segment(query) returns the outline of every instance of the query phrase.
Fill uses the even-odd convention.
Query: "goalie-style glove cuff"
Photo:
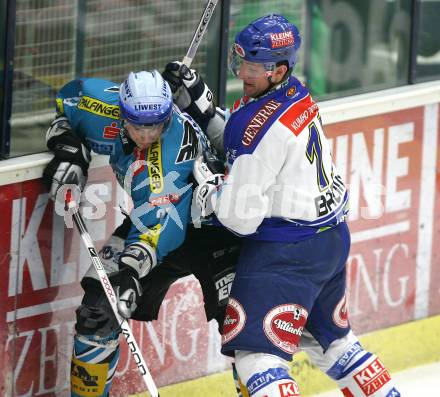
[[[193,168],[193,174],[195,179],[198,184],[194,192],[195,203],[201,212],[202,217],[209,216],[214,211],[216,204],[216,195],[219,188],[224,181],[224,173],[214,173],[218,171],[210,167],[208,163],[205,162],[206,152],[204,156],[200,156],[194,161]],[[209,160],[214,160],[214,156],[213,158]]]
[[[59,116],[53,121],[46,134],[47,147],[54,153],[56,159],[62,162],[66,162],[80,166],[84,175],[87,176],[89,164],[91,160],[90,149],[83,143],[79,137],[74,134],[67,118],[63,116]]]
[[[223,184],[224,174],[224,166],[221,160],[216,157],[214,153],[204,150],[202,154],[197,157],[193,164],[193,175],[198,185],[206,184],[209,179],[211,185],[214,183],[218,185]]]
[[[217,196],[217,192],[220,187],[224,181],[224,174],[215,174],[196,187],[194,192],[195,202],[200,211],[202,216],[206,217],[212,214],[216,208]]]
[[[81,166],[68,162],[63,162],[54,157],[45,168],[43,172],[42,181],[46,188],[50,193],[50,197],[56,201],[58,194],[63,185],[74,185],[78,187],[81,192],[84,188],[87,181],[87,176],[83,172]],[[64,196],[60,201],[64,202]]]
[[[192,116],[202,129],[206,128],[210,120],[215,114],[215,106],[213,102],[213,96],[211,91],[197,71],[190,69],[184,64],[178,61],[174,61],[166,65],[164,72],[162,74],[165,80],[167,80],[172,90],[175,102],[180,109],[185,111]]]
[[[56,138],[66,133],[71,133],[72,129],[68,120],[66,116],[59,116],[54,119],[51,124],[46,133],[46,142],[49,149],[53,150],[53,146]]]
[[[183,83],[187,89],[192,101],[191,103],[196,107],[201,114],[210,119],[215,116],[215,107],[213,101],[213,95],[210,89],[205,83],[200,75],[197,71],[188,69],[185,65],[182,65],[181,69],[184,73]]]
[[[119,285],[116,290],[117,298],[117,304],[118,310],[122,317],[128,319],[136,309],[140,302],[140,298],[142,295],[142,289],[139,281],[138,276],[135,270],[129,267],[125,267],[120,270],[119,275]]]
[[[119,264],[121,271],[124,267],[128,267],[134,270],[137,274],[139,278],[145,277],[152,269],[157,263],[157,259],[155,249],[149,245],[142,241],[128,245],[121,254],[119,258]]]

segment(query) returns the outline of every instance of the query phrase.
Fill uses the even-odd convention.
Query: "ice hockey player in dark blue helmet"
[[[301,45],[301,39],[298,28],[281,15],[273,15],[262,17],[251,23],[236,35],[235,40],[230,49],[228,63],[229,69],[233,75],[244,81],[244,94],[250,97],[260,96],[289,77],[297,61],[298,51]],[[262,90],[262,83],[268,82],[267,86]],[[266,78],[260,81],[261,76]]]
[[[207,176],[203,159],[197,158],[194,164],[194,174],[199,185],[195,191],[196,203],[205,216],[212,211],[221,225],[244,238],[222,330],[222,352],[234,358],[241,396],[261,397],[300,396],[298,385],[289,372],[289,362],[300,348],[306,350],[315,365],[336,381],[344,396],[357,397],[400,397],[386,368],[376,355],[364,349],[351,329],[347,313],[346,290],[346,263],[350,247],[350,232],[345,221],[348,210],[348,191],[332,160],[331,146],[324,132],[318,108],[305,85],[292,75],[301,43],[298,29],[281,15],[271,14],[255,20],[238,33],[230,51],[229,66],[232,73],[242,81],[244,96],[222,115],[220,108],[206,115],[206,130],[211,140],[224,150],[227,160],[227,176],[222,178]],[[174,62],[166,66],[164,75],[178,85],[177,78],[180,74],[183,87],[191,93],[190,74]],[[199,106],[196,99],[186,108],[191,115],[191,108]]]
[[[240,77],[240,73],[243,73],[242,66],[245,61],[264,65],[265,76],[270,77],[274,71],[276,67],[284,63],[291,71],[297,62],[297,53],[301,45],[301,38],[298,30],[296,26],[290,23],[287,19],[280,15],[272,14],[274,15],[262,17],[251,23],[236,35],[235,40],[231,47],[229,57],[229,69],[236,77]]]

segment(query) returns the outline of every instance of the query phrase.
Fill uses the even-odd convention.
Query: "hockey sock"
[[[357,343],[332,366],[326,373],[335,380],[345,397],[362,397],[366,396],[375,397],[400,397],[400,394],[394,385],[390,375],[387,369],[376,355],[362,349],[361,345]]]
[[[288,373],[289,367],[287,361],[280,357],[271,354],[242,351],[235,351],[235,362],[238,374],[243,382],[245,382],[249,397],[300,397],[298,386],[294,379]]]
[[[71,367],[71,397],[104,397],[108,396],[112,381],[113,376],[115,372],[119,357],[119,347],[118,336],[116,333],[106,338],[101,338],[94,336],[89,336],[75,335]]]

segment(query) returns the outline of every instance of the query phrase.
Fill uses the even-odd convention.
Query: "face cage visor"
[[[228,56],[228,67],[232,74],[236,77],[242,79],[258,79],[264,76],[268,78],[271,77],[276,66],[276,62],[254,62],[244,59],[243,49],[238,44],[234,43],[231,47]]]

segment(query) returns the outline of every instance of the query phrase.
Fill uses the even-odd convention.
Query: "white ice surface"
[[[403,397],[413,397],[418,396],[429,397],[440,396],[440,362],[432,364],[416,367],[399,372],[392,373],[391,375],[397,388]],[[340,397],[343,395],[337,390],[332,391],[315,395],[315,397]]]

